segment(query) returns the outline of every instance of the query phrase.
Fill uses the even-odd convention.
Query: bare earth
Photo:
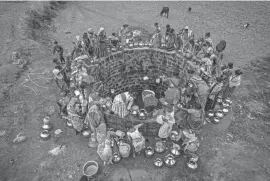
[[[269,96],[269,67],[261,67],[257,69],[254,65],[250,66],[250,62],[266,60],[269,66],[270,28],[270,2],[264,2],[69,2],[54,20],[56,31],[50,33],[64,46],[66,53],[72,50],[72,42],[77,34],[81,35],[90,27],[97,31],[102,26],[107,30],[107,34],[117,31],[119,27],[125,23],[143,27],[152,32],[154,22],[159,22],[163,29],[167,23],[177,30],[188,25],[193,31],[197,37],[202,36],[209,31],[215,44],[223,39],[227,41],[227,47],[224,53],[226,62],[232,62],[239,67],[245,68],[245,73],[241,87],[237,90],[234,102],[233,111],[218,125],[210,124],[204,127],[200,134],[201,144],[200,153],[202,164],[198,172],[191,174],[184,168],[184,158],[180,158],[176,167],[172,169],[163,168],[158,170],[153,168],[152,160],[145,160],[142,155],[135,160],[131,158],[125,160],[120,164],[106,167],[96,180],[111,181],[151,181],[182,181],[193,180],[218,181],[268,181],[270,177],[270,168],[269,109],[270,103]],[[26,2],[22,3],[0,2],[0,43],[0,76],[1,80],[0,93],[0,131],[6,131],[5,135],[0,136],[0,181],[77,181],[82,175],[83,164],[90,160],[99,160],[95,150],[88,148],[86,139],[78,136],[58,118],[56,108],[56,100],[59,95],[59,91],[52,80],[52,61],[51,50],[45,45],[23,37],[20,18],[33,6],[42,8],[42,2]],[[42,119],[49,113],[55,129],[61,128],[64,132],[60,138],[52,138],[47,141],[41,141],[39,137],[41,129]],[[22,48],[31,63],[28,70],[23,72],[17,65],[10,64],[11,52]],[[32,87],[35,91],[20,85],[27,77],[29,71],[42,73],[44,74],[29,74],[33,78],[41,78],[25,84]],[[66,146],[65,152],[53,157],[47,152],[61,144]],[[19,145],[11,142],[21,131],[27,136],[27,140]],[[162,6],[170,7],[169,19],[162,19],[158,16]],[[247,30],[242,27],[247,21],[251,24]],[[258,79],[261,72],[265,72],[263,78]],[[192,7],[192,13],[187,12],[188,6]]]

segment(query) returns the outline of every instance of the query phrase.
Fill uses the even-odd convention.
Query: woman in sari
[[[125,93],[118,94],[114,99],[112,107],[112,111],[121,118],[123,118],[128,115],[129,110],[130,110],[134,100],[134,93],[124,92]]]
[[[100,28],[99,32],[98,33],[98,58],[107,56],[108,54],[107,46],[107,42],[106,42],[107,40],[106,33],[104,28]]]
[[[212,109],[213,111],[216,105],[218,96],[221,94],[222,94],[224,86],[223,85],[223,80],[222,82],[221,78],[217,78],[216,81],[216,83],[211,87],[209,91],[208,98],[205,108],[205,111],[211,110]]]
[[[142,126],[143,126],[143,124],[139,124],[135,126],[130,129],[127,133],[128,138],[130,142],[131,142],[134,150],[133,151],[133,158],[134,156],[134,159],[136,154],[140,154],[141,150],[145,148],[145,139],[139,131],[138,129]]]
[[[87,33],[89,41],[90,42],[88,51],[91,58],[93,58],[96,54],[97,56],[95,49],[96,51],[97,41],[97,37],[92,28],[89,28]]]
[[[156,48],[162,47],[161,46],[162,35],[161,33],[160,26],[159,28],[158,23],[155,23],[154,25],[156,29],[155,30],[153,34],[152,40],[151,41],[153,42],[153,46]]]
[[[113,159],[113,155],[111,145],[111,134],[113,134],[109,131],[105,133],[105,137],[104,138],[99,144],[97,150],[97,152],[100,158],[104,161],[104,165],[109,164],[113,164],[112,159]]]
[[[160,124],[161,124],[161,126],[158,133],[158,139],[164,139],[166,140],[169,136],[173,126],[175,123],[174,112],[175,114],[174,107],[170,105],[167,105],[166,110],[165,108],[165,113],[158,116],[157,117],[156,122]]]
[[[98,106],[92,102],[90,107],[88,111],[87,115],[85,119],[87,124],[88,124],[90,128],[93,133],[93,134],[89,140],[89,146],[92,147],[96,147],[97,145],[97,130],[102,123],[105,123],[104,117]]]
[[[242,71],[238,69],[238,70],[235,71],[235,75],[230,78],[228,85],[225,89],[224,92],[223,96],[223,100],[228,98],[232,98],[231,97],[236,88],[240,86],[241,82],[241,76],[243,73]]]
[[[169,33],[167,46],[167,50],[170,51],[174,50],[175,48],[176,39],[175,30],[173,29],[172,28],[170,33]]]
[[[71,99],[67,107],[68,116],[68,120],[72,123],[74,130],[75,128],[76,135],[77,135],[82,131],[83,127],[83,122],[81,109],[79,100],[78,96],[80,95],[77,93],[76,92],[76,96],[72,98]]]

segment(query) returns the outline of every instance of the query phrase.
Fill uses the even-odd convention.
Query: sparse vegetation
[[[47,43],[51,40],[51,35],[50,31],[54,31],[55,27],[52,25],[53,19],[57,17],[57,13],[60,9],[65,7],[65,2],[57,1],[51,1],[48,3],[43,7],[38,9],[33,9],[27,12],[24,18],[24,26],[23,24],[24,35],[28,38],[38,42]]]

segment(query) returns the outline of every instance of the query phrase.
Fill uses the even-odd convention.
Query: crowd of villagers
[[[170,25],[166,25],[166,32],[162,33],[158,23],[154,23],[155,30],[150,41],[154,47],[159,48],[165,43],[168,51],[181,51],[194,65],[193,69],[187,70],[188,75],[184,85],[180,84],[179,77],[175,76],[169,77],[160,76],[156,81],[158,83],[167,82],[168,87],[162,98],[157,99],[155,95],[155,90],[150,90],[148,85],[141,94],[148,101],[150,97],[150,103],[145,102],[145,106],[155,111],[155,106],[158,102],[162,104],[164,109],[156,114],[156,120],[161,126],[159,131],[157,137],[161,139],[167,139],[174,123],[181,129],[190,129],[189,121],[202,121],[204,112],[210,109],[214,109],[217,103],[217,98],[220,97],[225,100],[231,96],[233,92],[240,84],[242,71],[234,68],[233,63],[229,63],[224,66],[222,53],[226,46],[226,41],[221,41],[215,47],[212,41],[209,32],[205,34],[205,37],[195,39],[193,32],[187,26],[177,33]],[[101,108],[102,105],[107,105],[114,114],[122,118],[126,117],[132,110],[134,100],[139,93],[132,89],[126,92],[106,98],[99,97],[99,86],[97,86],[98,77],[93,72],[97,71],[98,67],[90,63],[94,60],[108,55],[112,48],[117,49],[120,47],[125,48],[127,44],[135,40],[133,33],[125,34],[125,30],[128,25],[125,25],[120,29],[118,34],[112,32],[112,36],[107,37],[104,27],[100,29],[97,34],[90,28],[82,37],[76,36],[76,42],[74,42],[74,50],[65,57],[63,48],[56,40],[54,43],[53,54],[56,55],[53,61],[55,65],[53,72],[55,76],[56,83],[61,90],[61,98],[57,103],[60,109],[60,115],[71,123],[77,136],[86,128],[91,129],[92,133],[89,142],[89,147],[98,147],[98,152],[101,158],[105,161],[111,162],[110,137],[114,132],[108,130],[105,123],[104,114]],[[134,153],[138,153],[145,147],[145,138],[138,130],[141,124],[135,126],[131,125],[126,134],[131,142],[134,149]],[[180,109],[181,114],[176,114],[175,105],[180,103],[183,105]]]

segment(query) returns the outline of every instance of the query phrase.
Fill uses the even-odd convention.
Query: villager
[[[207,100],[207,99],[209,88],[205,81],[199,76],[195,74],[195,71],[190,71],[189,73],[190,77],[190,81],[192,81],[197,88],[197,94],[200,101],[201,105],[203,109],[203,111]]]
[[[209,42],[210,46],[213,47],[213,42],[211,38],[210,37],[210,32],[207,32],[205,35],[204,41],[207,42]]]
[[[117,50],[119,46],[119,39],[120,38],[116,37],[116,33],[112,33],[111,42],[112,46],[113,45]]]
[[[151,41],[153,42],[153,46],[157,48],[160,48],[161,47],[161,43],[162,37],[161,30],[158,24],[159,23],[155,23],[154,25],[156,29],[155,30],[153,34],[152,40]]]
[[[98,58],[103,57],[108,55],[107,46],[107,44],[106,39],[107,39],[105,30],[104,28],[100,28],[99,32],[98,33],[98,39],[99,51]]]
[[[112,134],[109,130],[106,134],[105,139],[103,139],[101,143],[98,145],[97,152],[100,158],[104,161],[104,165],[109,164],[113,164],[112,160],[113,156],[111,145],[111,134]]]
[[[224,89],[224,85],[222,80],[219,76],[217,79],[216,77],[216,83],[211,87],[209,91],[208,98],[205,109],[205,111],[212,110],[214,110],[217,102],[217,99],[219,95],[222,95]]]
[[[194,35],[192,31],[192,29],[191,31],[187,25],[184,29],[183,34],[182,32],[181,38],[183,42],[183,48],[184,50],[188,48],[186,47],[190,45],[189,44],[190,39],[194,39]]]
[[[223,99],[226,99],[231,97],[236,88],[240,86],[241,82],[241,76],[243,73],[240,69],[236,69],[238,70],[235,70],[235,74],[231,77],[233,78],[230,78],[228,86],[227,85],[224,91]]]
[[[79,91],[75,91],[74,95],[71,99],[67,107],[68,116],[68,120],[72,123],[74,130],[75,128],[76,135],[77,135],[82,131],[83,127],[83,121],[81,107],[79,99],[79,95],[80,95]]]
[[[93,135],[89,140],[89,147],[97,147],[97,130],[96,130],[100,125],[101,123],[105,123],[104,116],[100,110],[99,106],[95,104],[93,103],[95,102],[91,102],[89,108],[87,115],[85,119],[85,120],[87,124],[91,129],[92,133],[93,131]]]
[[[183,132],[183,137],[185,138],[183,143],[182,144],[184,147],[183,151],[187,154],[188,153],[192,153],[196,152],[199,146],[199,142],[197,136],[196,138],[195,132],[194,134],[191,130],[187,129],[184,129]]]
[[[56,52],[57,53],[61,62],[61,63],[65,63],[65,60],[63,56],[63,51],[64,51],[62,46],[59,45],[57,41],[54,41],[53,54],[53,56]]]
[[[196,122],[198,123],[202,122],[203,116],[202,106],[199,104],[195,104],[195,108],[191,108],[187,109],[182,107],[182,108],[180,107],[179,109],[183,109],[181,110],[187,111],[188,115],[187,120],[187,122],[191,129],[192,127],[193,129],[192,124],[192,123]]]
[[[87,34],[88,34],[88,38],[90,42],[89,51],[90,57],[92,57],[92,58],[96,55],[97,43],[97,37],[92,28],[89,28]]]
[[[167,49],[169,51],[175,50],[176,36],[174,28],[173,30],[172,28],[168,36]]]
[[[171,32],[171,28],[169,24],[166,25],[165,39],[165,44],[169,43],[168,42],[169,36]]]
[[[212,66],[212,75],[216,77],[220,77],[222,72],[221,71],[221,59],[217,57],[216,53],[214,53],[210,56],[210,60],[211,60],[213,65]]]
[[[138,129],[142,126],[143,126],[143,124],[139,124],[135,126],[130,129],[127,133],[128,138],[130,142],[131,142],[134,150],[133,151],[133,156],[135,159],[135,154],[140,154],[141,150],[145,148],[145,139],[141,133],[140,133]]]
[[[134,91],[130,92],[126,92],[119,94],[116,96],[115,96],[112,107],[112,111],[117,115],[122,118],[124,118],[129,112],[133,103],[135,94],[134,95]]]
[[[57,104],[59,108],[59,114],[62,116],[68,117],[66,116],[68,116],[67,109],[67,105],[69,104],[70,98],[68,96],[67,92],[63,92],[61,93],[61,97],[60,99],[57,103]]]
[[[160,115],[157,116],[156,122],[162,125],[159,130],[158,135],[159,138],[163,139],[167,139],[169,136],[173,126],[175,123],[174,113],[175,113],[174,107],[170,105],[167,105],[164,113]]]
[[[209,58],[210,58],[210,57],[214,52],[214,50],[210,43],[207,41],[205,43],[205,47],[203,47],[204,57]]]
[[[149,86],[147,85],[142,92],[142,98],[144,105],[145,110],[149,113],[150,113],[156,108],[158,103],[158,99],[156,98],[155,93],[154,91],[150,90]]]
[[[167,81],[169,82],[169,86],[165,93],[165,102],[166,102],[171,105],[174,105],[178,103],[180,99],[180,91],[178,87],[179,85],[179,79],[178,79],[175,77],[170,77],[172,78],[168,78]]]
[[[54,77],[55,75],[54,79],[58,87],[63,91],[68,91],[68,89],[69,87],[64,79],[63,72],[65,70],[60,67],[62,66],[56,65],[53,71]]]

